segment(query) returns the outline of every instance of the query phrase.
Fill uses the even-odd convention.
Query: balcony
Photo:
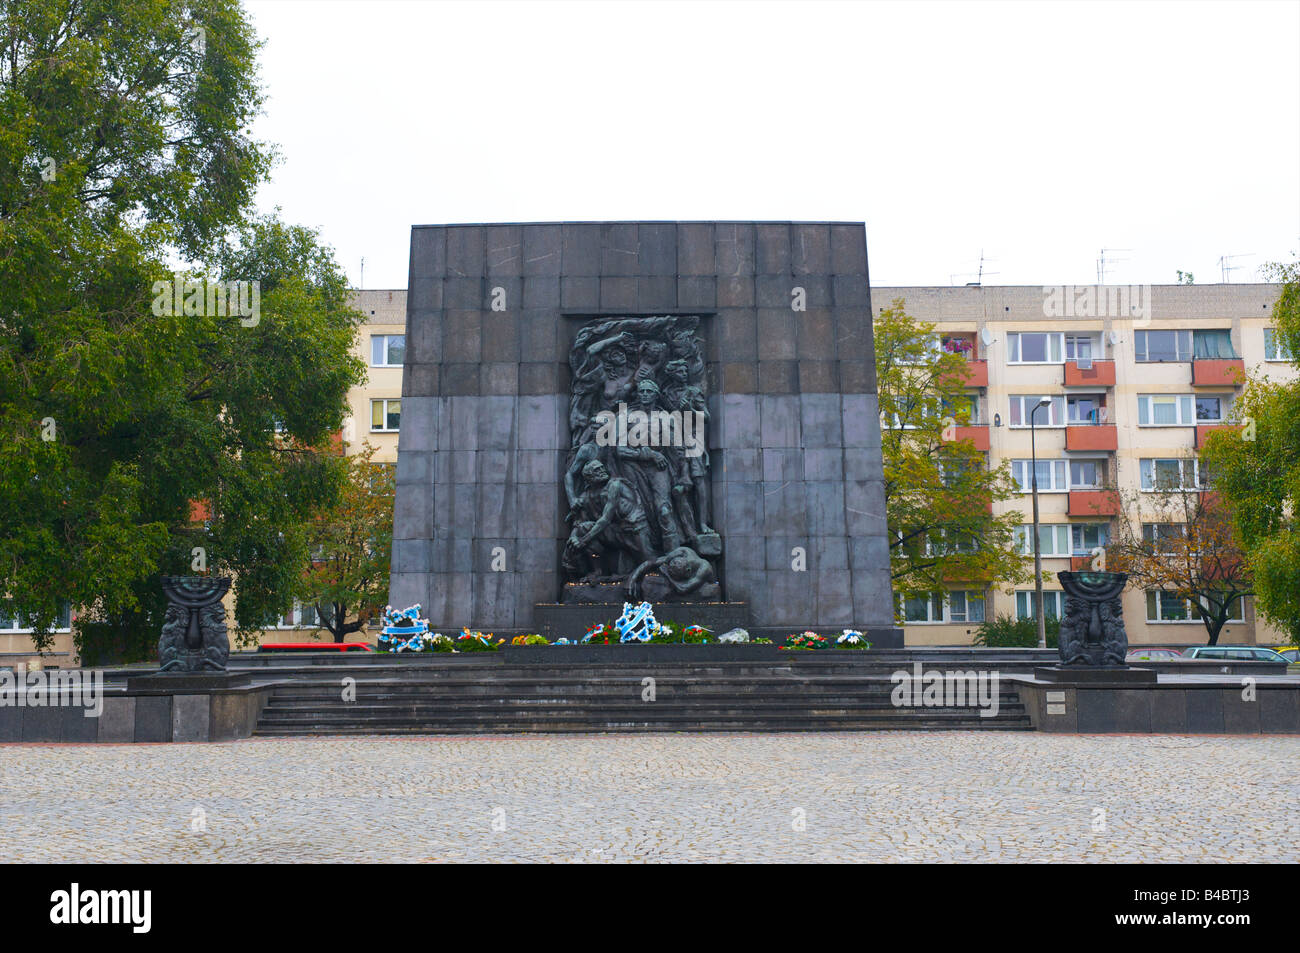
[[[968,387],[987,387],[989,381],[987,360],[971,360],[965,363],[961,378],[962,385]]]
[[[1119,498],[1117,490],[1069,490],[1067,512],[1069,516],[1116,516],[1119,511]]]
[[[1092,562],[1094,558],[1092,555],[1072,555],[1070,558],[1070,565],[1071,571],[1077,572],[1082,571],[1090,571]]]
[[[1219,430],[1241,430],[1241,425],[1219,424],[1202,424],[1196,426],[1195,435],[1195,447],[1199,449],[1204,446],[1207,436],[1212,432]]]
[[[1244,360],[1239,358],[1231,359],[1201,359],[1192,361],[1192,386],[1241,387],[1245,380]]]
[[[1098,360],[1092,362],[1091,367],[1086,369],[1080,369],[1076,361],[1066,361],[1064,365],[1064,386],[1090,386],[1111,387],[1115,386],[1115,362],[1111,360]]]
[[[1070,451],[1115,451],[1117,447],[1117,427],[1112,424],[1071,424],[1066,427],[1065,450]]]
[[[988,425],[963,426],[954,427],[954,441],[960,441],[971,440],[978,451],[986,452],[990,451],[990,434]]]

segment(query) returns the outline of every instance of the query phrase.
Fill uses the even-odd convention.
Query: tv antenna
[[[1244,254],[1224,255],[1219,258],[1218,263],[1221,269],[1222,282],[1226,284],[1230,282],[1230,272],[1234,270],[1240,270],[1242,266],[1237,266],[1229,264],[1231,260],[1244,257],[1253,257],[1254,253],[1242,253]]]
[[[358,290],[364,289],[364,269],[365,259],[363,255],[360,259],[360,274]]]
[[[1114,257],[1114,252],[1129,252],[1133,249],[1113,249],[1103,248],[1099,250],[1099,255],[1097,261],[1097,285],[1104,285],[1106,282],[1106,277],[1108,266],[1117,262],[1127,261],[1127,258],[1120,258]]]
[[[954,279],[958,277],[968,277],[975,276],[978,280],[974,283],[967,282],[968,285],[973,284],[977,286],[982,285],[982,279],[986,274],[992,276],[1000,274],[996,272],[985,272],[985,266],[986,262],[995,262],[997,259],[987,258],[981,249],[978,271],[974,273],[962,273],[950,274],[950,283],[955,283]]]

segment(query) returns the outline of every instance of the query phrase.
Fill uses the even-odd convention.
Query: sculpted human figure
[[[660,557],[643,563],[630,575],[627,586],[629,594],[635,598],[640,597],[641,581],[646,573],[657,568],[679,594],[687,594],[715,581],[715,573],[710,563],[688,547],[681,546]]]
[[[677,459],[679,436],[675,431],[670,419],[660,418],[660,446],[617,446],[616,452],[629,479],[637,488],[653,516],[662,547],[662,553],[681,545],[682,533],[678,526],[673,504],[673,488],[676,483],[680,465]],[[659,387],[653,380],[642,380],[637,385],[633,402],[628,411],[640,411],[648,417],[659,412]]]
[[[623,479],[611,478],[603,463],[594,460],[583,466],[582,475],[587,488],[579,499],[579,508],[588,513],[600,512],[594,520],[582,519],[574,526],[567,542],[562,562],[566,569],[584,573],[584,581],[597,581],[599,574],[595,570],[595,557],[601,557],[610,551],[628,553],[641,562],[654,558],[646,513],[632,488]]]

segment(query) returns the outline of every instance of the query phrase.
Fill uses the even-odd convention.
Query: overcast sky
[[[1300,3],[983,3],[427,2],[254,0],[248,5],[265,46],[260,70],[269,99],[255,134],[278,145],[284,159],[258,197],[262,208],[282,207],[286,220],[318,227],[356,285],[364,255],[366,288],[405,288],[411,224],[502,221],[736,219],[865,221],[873,285],[958,284],[973,280],[983,251],[987,284],[1092,283],[1100,248],[1113,249],[1110,282],[1172,283],[1177,269],[1194,272],[1197,283],[1220,282],[1220,256],[1238,254],[1231,282],[1256,281],[1259,264],[1300,252]]]

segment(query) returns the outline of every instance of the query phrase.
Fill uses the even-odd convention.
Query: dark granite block
[[[870,305],[867,281],[864,276],[850,275],[835,275],[833,281],[833,305],[837,308],[860,308],[865,309]]]
[[[432,568],[430,561],[430,541],[426,539],[398,539],[393,541],[393,560],[407,572],[430,572]]]
[[[700,308],[711,312],[717,305],[717,279],[712,276],[684,276],[676,280],[677,298],[677,308],[682,309]]]
[[[846,570],[850,569],[848,554],[848,539],[842,535],[814,537],[809,550],[810,564],[814,568],[821,570]]]
[[[522,273],[522,230],[520,225],[497,225],[486,228],[485,247],[486,272],[489,277],[519,277]]]
[[[757,223],[755,227],[756,257],[756,274],[761,275],[776,275],[789,276],[791,268],[790,226],[786,223]]]
[[[717,280],[717,300],[719,308],[752,308],[755,303],[755,289],[753,276],[742,275],[740,276],[720,276]]]
[[[1224,733],[1225,726],[1222,697],[1222,690],[1216,687],[1194,688],[1189,686],[1187,690],[1187,715],[1188,731],[1194,733]]]
[[[640,277],[637,283],[637,310],[643,313],[672,310],[676,307],[677,297],[677,280],[674,276]]]
[[[545,309],[525,310],[519,321],[519,331],[520,351],[524,361],[557,363],[565,358],[559,339],[559,325],[555,319],[553,310]]]
[[[677,272],[677,224],[670,222],[641,223],[638,230],[639,246],[638,257],[641,276],[661,276],[674,277]]]
[[[815,617],[817,609],[814,587],[809,580],[809,574],[787,570],[781,571],[765,571],[763,575],[769,596],[768,617],[773,625],[798,626]]]
[[[1151,691],[1150,709],[1151,731],[1157,733],[1187,733],[1188,727],[1187,692],[1182,689],[1159,689]]]
[[[475,397],[466,397],[454,396],[449,399],[448,412],[446,417],[447,433],[451,440],[443,444],[444,449],[455,450],[478,450],[479,412],[484,403]]]
[[[720,276],[732,276],[753,275],[755,267],[755,237],[752,223],[716,223],[715,228],[715,261],[716,273]]]
[[[856,225],[830,225],[831,261],[831,271],[838,275],[862,276],[864,280],[867,273],[867,258],[864,226]]]
[[[491,294],[485,281],[479,277],[469,278],[448,278],[443,285],[443,307],[449,311],[461,310],[466,311],[486,308]],[[513,280],[498,277],[493,284],[501,285]]]
[[[798,375],[798,365],[796,361],[773,360],[775,361],[760,361],[758,367],[758,387],[761,394],[768,395],[795,395],[799,392]]]
[[[417,311],[412,313],[407,325],[406,343],[409,350],[408,359],[410,364],[433,363],[442,360],[442,338],[444,317],[442,311]]]
[[[800,401],[798,397],[778,395],[762,395],[758,402],[760,417],[760,445],[765,448],[797,448],[802,447]]]
[[[716,342],[719,353],[726,362],[742,362],[757,360],[757,330],[754,312],[748,309],[727,309],[719,312],[713,322],[711,339]]]
[[[811,309],[797,315],[796,325],[797,333],[797,354],[800,359],[823,360],[835,359],[835,333],[830,311],[825,309]]]
[[[516,399],[508,395],[483,396],[478,402],[476,410],[477,424],[476,447],[480,450],[515,450],[516,435],[515,430],[518,409]],[[511,372],[517,375],[517,365],[507,365]]]
[[[791,248],[792,270],[795,274],[828,274],[832,273],[830,250],[830,229],[828,225],[820,224],[794,224],[791,228]]]
[[[1079,733],[1110,733],[1118,730],[1114,696],[1118,693],[1114,690],[1098,689],[1089,689],[1076,691],[1078,711],[1077,724]]]
[[[800,391],[805,394],[833,394],[838,395],[840,391],[838,362],[828,361],[800,360],[798,364],[798,378]]]
[[[481,339],[482,314],[477,310],[455,310],[445,312],[443,322],[443,352],[445,361],[451,363],[462,362],[469,364],[482,360]]]
[[[444,305],[443,282],[442,278],[421,278],[414,280],[411,287],[408,308],[413,311],[433,311],[441,309]]]
[[[843,482],[838,481],[823,481],[804,483],[807,504],[809,533],[819,537],[831,537],[845,532],[846,516]]]
[[[151,743],[171,742],[173,736],[172,713],[172,696],[137,696],[136,701],[134,738],[136,743]]]
[[[485,362],[518,362],[520,358],[519,331],[519,319],[515,314],[495,312],[485,312],[481,319],[481,360]]]
[[[522,539],[553,539],[567,534],[567,525],[561,521],[561,500],[563,492],[558,484],[531,484],[519,483],[516,488],[518,523],[515,534]]]
[[[815,577],[816,591],[816,624],[850,627],[853,622],[853,606],[851,588],[851,575],[849,571],[823,568],[816,571]]]
[[[1260,709],[1260,727],[1262,732],[1300,732],[1300,693],[1289,686],[1280,690],[1264,689],[1257,689]]]
[[[841,396],[844,441],[845,448],[881,448],[881,436],[878,404],[874,394],[846,394]]]
[[[1242,696],[1243,692],[1242,688],[1222,689],[1222,706],[1224,722],[1224,730],[1229,733],[1239,733],[1258,734],[1261,729],[1261,719],[1258,687],[1256,687],[1256,698],[1245,701]]]
[[[845,477],[844,452],[838,446],[828,448],[806,448],[803,453],[803,470],[802,479],[809,481],[840,481]]]
[[[764,515],[762,489],[762,483],[729,483],[724,485],[725,519],[723,531],[724,535],[754,533],[763,522]]]
[[[440,412],[436,398],[411,396],[404,399],[399,444],[401,452],[419,451],[424,452],[437,450],[437,438]]]
[[[803,468],[803,450],[797,449],[762,449],[762,480],[771,483],[801,481]]]
[[[402,397],[408,397],[414,394],[438,394],[440,390],[440,366],[435,364],[408,366],[403,376],[403,388]]]
[[[485,396],[491,396],[514,395],[518,393],[518,382],[519,364],[511,362],[504,363],[485,363],[480,366],[480,395]]]
[[[850,568],[856,571],[864,571],[889,565],[889,542],[887,537],[880,535],[860,535],[850,537],[848,543]]]
[[[478,305],[484,313],[484,327],[488,327],[493,319],[507,314],[516,316],[521,309],[523,298],[523,279],[515,277],[497,277],[482,281],[482,299]]]
[[[446,272],[449,277],[481,277],[485,272],[485,230],[480,226],[448,226],[446,230]]]
[[[475,464],[470,476],[466,481],[456,477],[457,482],[473,482],[476,478],[479,482],[490,483],[502,483],[513,482],[516,476],[511,467],[516,451],[508,449],[484,449],[474,452]]]
[[[545,484],[558,486],[562,477],[563,459],[559,451],[537,450],[518,450],[516,454],[516,478],[520,484]]]
[[[601,276],[635,276],[640,273],[639,256],[639,232],[638,225],[634,223],[608,223],[601,226]]]
[[[636,277],[601,277],[600,282],[600,308],[615,311],[635,311],[637,306],[637,297],[638,285]]]
[[[845,481],[846,523],[850,537],[871,535],[878,530],[885,517],[884,511],[883,488],[879,483],[872,481]]]
[[[480,392],[480,365],[476,363],[448,363],[442,365],[442,372],[440,384],[440,395],[448,397],[477,396]]]
[[[561,427],[567,428],[567,419],[561,416],[560,399],[554,395],[538,395],[534,396],[521,396],[519,400],[518,449],[552,450],[567,445],[561,436]],[[567,415],[567,399],[564,403],[564,414]]]
[[[111,743],[132,743],[135,739],[136,696],[105,698],[103,712],[97,720],[97,741]]]
[[[756,392],[758,387],[757,370],[757,365],[753,363],[723,363],[720,369],[719,386],[722,391],[729,393],[739,393],[752,394]]]
[[[796,322],[799,316],[789,308],[787,303],[786,307],[768,308],[759,308],[757,312],[758,356],[760,360],[788,360],[796,358]]]
[[[809,448],[838,448],[842,446],[842,412],[840,395],[836,393],[805,392],[800,396],[799,404],[802,445]]]
[[[866,308],[836,307],[832,312],[835,329],[835,337],[837,354],[841,359],[861,361],[874,365],[874,350],[872,346],[871,329],[869,314]]]
[[[11,705],[0,706],[0,742],[18,742],[23,739],[22,732],[23,713],[26,709]]]
[[[860,361],[849,361],[842,360],[838,361],[841,392],[847,394],[875,394],[877,387],[877,383],[874,365]]]
[[[558,225],[529,225],[523,229],[523,275],[528,276],[559,276],[561,272],[562,240],[562,227]]]
[[[554,394],[558,392],[558,374],[559,368],[556,363],[522,363],[519,367],[519,394]]]
[[[475,589],[473,615],[477,626],[490,630],[496,628],[508,628],[514,626],[514,586],[516,574],[507,572],[475,573]]]
[[[410,277],[412,281],[423,278],[441,278],[446,270],[446,228],[414,227],[412,233]]]
[[[561,279],[557,276],[524,278],[522,303],[525,310],[540,309],[555,310],[561,306]]]
[[[759,536],[748,536],[730,536],[726,542],[726,565],[729,571],[734,570],[760,570],[764,568],[764,539]]]
[[[402,526],[404,534],[402,538],[424,538],[432,535],[432,508],[428,493],[397,493],[394,508],[394,526]]]
[[[25,707],[22,722],[22,742],[63,742],[63,708],[46,706],[44,707]]]
[[[559,563],[561,546],[554,538],[543,538],[521,539],[514,541],[514,548],[517,553],[517,564],[513,567],[519,571],[551,573]]]
[[[764,519],[762,525],[764,534],[770,536],[808,536],[808,526],[804,483],[776,483],[764,482],[761,486],[763,502]]]
[[[816,569],[815,558],[809,536],[770,536],[758,537],[763,545],[764,559],[761,568],[773,571],[787,571],[807,574],[806,578],[811,579],[811,572]]]
[[[205,742],[209,740],[210,724],[210,696],[206,694],[177,694],[172,697],[172,742]]]
[[[760,275],[755,278],[755,298],[757,306],[761,309],[782,309],[795,313],[799,306],[807,306],[806,296],[795,293],[802,285],[802,279],[797,281],[787,274],[781,275]]]
[[[851,448],[843,451],[844,463],[844,475],[846,479],[855,481],[868,480],[883,480],[883,467],[880,453],[858,448]]]
[[[761,451],[757,449],[741,448],[734,448],[723,451],[716,451],[713,460],[717,471],[723,481],[736,482],[756,482],[762,480],[762,470]]]
[[[599,225],[564,224],[562,228],[562,273],[567,276],[585,276],[598,277],[601,273],[601,230]]]
[[[477,494],[478,505],[477,520],[477,536],[500,537],[514,534],[515,506],[513,489],[502,484],[479,484]]]
[[[592,310],[600,307],[600,278],[596,276],[586,277],[570,277],[566,276],[561,278],[561,306],[567,310]]]
[[[677,271],[678,275],[715,275],[714,252],[714,226],[710,223],[682,223],[677,225]]]

